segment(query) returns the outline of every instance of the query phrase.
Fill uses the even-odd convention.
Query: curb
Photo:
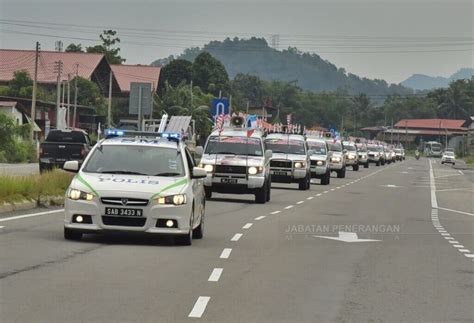
[[[21,211],[30,210],[36,208],[40,206],[62,206],[64,203],[64,196],[43,196],[45,197],[40,197],[39,201],[25,199],[17,202],[7,203],[0,204],[0,214],[12,212],[17,211]]]

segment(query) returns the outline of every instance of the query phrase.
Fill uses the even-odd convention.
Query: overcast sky
[[[34,49],[35,41],[40,41],[42,50],[54,50],[55,41],[61,39],[66,46],[71,42],[80,43],[84,46],[94,44],[94,40],[104,27],[118,30],[121,38],[122,56],[131,64],[149,64],[155,59],[181,53],[185,47],[200,46],[211,40],[221,40],[227,37],[243,37],[258,36],[268,38],[275,34],[280,36],[280,48],[297,47],[301,50],[318,53],[321,57],[350,72],[362,76],[385,79],[389,82],[397,83],[416,73],[440,76],[448,76],[462,67],[473,67],[474,0],[447,0],[443,1],[421,0],[288,0],[284,1],[258,0],[176,0],[170,1],[156,0],[0,0],[0,48]]]

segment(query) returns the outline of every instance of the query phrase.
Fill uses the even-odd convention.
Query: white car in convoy
[[[271,195],[271,181],[269,163],[273,152],[264,150],[263,138],[261,132],[256,130],[249,136],[246,128],[224,128],[222,131],[216,130],[211,133],[207,140],[203,154],[199,165],[206,170],[207,176],[204,182],[206,197],[211,198],[213,192],[235,194],[254,194],[256,203],[264,203],[270,201]]]
[[[357,148],[354,142],[343,141],[343,151],[346,158],[346,166],[351,166],[354,172],[359,170],[359,158]]]
[[[330,176],[331,172],[329,166],[329,153],[326,141],[324,139],[314,138],[308,137],[306,141],[309,149],[312,153],[310,157],[310,163],[311,175],[313,178],[317,178],[321,180],[321,185],[326,185],[330,184]]]
[[[365,169],[366,168],[369,168],[369,161],[368,156],[367,145],[363,143],[358,143],[356,144],[359,160],[359,165],[363,165]]]
[[[330,168],[331,172],[336,172],[338,178],[345,178],[346,172],[346,158],[343,152],[342,142],[333,140],[329,140],[327,141],[329,152]]]
[[[123,232],[140,232],[144,233],[173,235],[179,244],[190,245],[193,238],[199,239],[203,237],[205,208],[205,198],[203,182],[207,172],[203,169],[196,167],[190,152],[179,138],[179,134],[167,134],[132,132],[127,133],[122,130],[107,130],[108,138],[101,141],[92,149],[81,167],[77,161],[67,161],[63,168],[68,171],[77,173],[66,192],[65,203],[64,237],[69,240],[80,240],[84,233],[100,233],[108,231]]]
[[[455,165],[455,156],[454,152],[450,151],[445,151],[442,156],[441,160],[441,164],[449,163],[453,165]]]
[[[310,189],[310,183],[311,177],[309,153],[304,136],[295,134],[270,133],[266,138],[265,141],[266,148],[272,151],[272,157],[270,161],[270,170],[272,181],[282,183],[298,183],[299,187],[299,190],[306,190]]]

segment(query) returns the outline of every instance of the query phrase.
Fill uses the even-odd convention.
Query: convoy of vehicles
[[[338,178],[345,178],[347,166],[358,172],[360,164],[367,168],[371,162],[379,166],[388,162],[405,160],[404,150],[379,143],[366,143],[338,140],[331,137],[313,136],[291,133],[267,133],[260,129],[247,130],[246,121],[236,116],[227,126],[215,129],[208,137],[204,147],[195,147],[183,133],[152,130],[148,132],[118,129],[106,130],[106,138],[101,140],[92,148],[88,135],[81,130],[52,131],[46,142],[42,144],[41,167],[63,166],[64,170],[77,173],[66,192],[64,230],[64,238],[72,240],[80,240],[84,234],[112,231],[172,235],[179,244],[190,245],[193,239],[202,238],[204,233],[205,201],[212,198],[214,192],[228,194],[254,194],[256,203],[270,202],[272,183],[297,183],[299,190],[310,190],[311,178],[320,179],[321,185],[330,185],[331,172],[336,172]],[[454,153],[447,151],[442,156],[442,163],[455,163]],[[58,155],[59,148],[70,154]]]

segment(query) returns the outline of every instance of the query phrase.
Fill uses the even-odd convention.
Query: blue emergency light
[[[179,141],[182,137],[180,133],[165,132],[161,133],[156,132],[136,131],[131,130],[113,129],[106,129],[105,134],[106,138],[121,137],[142,137],[165,138],[169,140]]]

